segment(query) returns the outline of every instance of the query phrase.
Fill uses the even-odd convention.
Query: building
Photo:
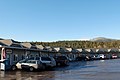
[[[15,41],[11,39],[6,39],[8,40],[0,40],[0,57],[1,55],[0,60],[1,64],[0,68],[4,70],[9,69],[13,67],[14,67],[15,64],[19,61],[26,58],[30,58],[39,57],[41,54],[42,50],[40,48],[39,50],[40,46],[33,45],[30,43],[23,43]]]
[[[48,46],[36,45],[26,42],[22,43],[22,42],[15,41],[11,39],[0,39],[0,68],[1,70],[5,70],[13,68],[17,62],[23,59],[28,58],[34,59],[35,57],[46,56],[52,56],[50,57],[59,56],[66,56],[70,59],[75,60],[76,57],[82,55],[89,56],[101,54],[105,54],[108,58],[111,57],[112,54],[116,54],[119,58],[120,56],[120,49],[114,49],[116,48],[108,49],[104,48],[96,49],[78,49],[68,48],[54,47]]]

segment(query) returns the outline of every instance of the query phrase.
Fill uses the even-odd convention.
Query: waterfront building
[[[100,54],[104,54],[107,58],[109,58],[113,55],[111,54],[116,54],[119,58],[120,56],[120,49],[114,48],[110,49],[104,48],[94,49],[96,48],[88,49],[83,49],[81,48],[79,49],[60,47],[45,46],[32,44],[28,42],[22,42],[24,43],[16,41],[15,41],[11,39],[0,39],[0,62],[1,66],[0,64],[0,69],[3,69],[4,70],[12,68],[12,66],[13,66],[19,61],[26,58],[30,58],[33,59],[37,57],[45,56],[49,56],[53,57],[58,56],[67,56],[69,59],[74,60],[75,60],[76,57],[83,55],[87,56],[91,56],[95,55],[96,56]]]

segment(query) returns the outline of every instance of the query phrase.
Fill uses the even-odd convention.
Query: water
[[[119,80],[120,76],[120,59],[113,59],[111,60],[99,60],[95,61],[81,62],[72,62],[71,61],[70,66],[64,67],[58,67],[51,70],[46,71],[34,72],[18,71],[11,71],[3,72],[5,71],[0,71],[0,80]]]

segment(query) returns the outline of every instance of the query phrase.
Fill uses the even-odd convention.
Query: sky
[[[90,39],[98,37],[105,37],[109,38],[120,39],[120,0],[0,0],[0,37],[6,39],[13,39],[19,41],[40,41],[44,42],[45,41],[49,41],[70,40],[89,39]]]

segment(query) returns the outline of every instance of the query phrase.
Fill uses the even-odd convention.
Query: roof
[[[57,52],[59,52],[60,48],[61,47],[56,47],[53,49]]]
[[[22,46],[26,48],[29,48],[30,49],[32,45],[30,43],[26,42],[25,43],[21,43]]]
[[[66,50],[66,52],[71,52],[72,50],[72,48],[65,48]]]
[[[66,52],[66,49],[64,48],[60,48],[59,52],[64,53],[62,52]]]
[[[7,46],[7,45],[1,42],[0,41],[0,45],[3,46]]]
[[[104,48],[99,48],[101,49],[96,49],[97,51],[95,52],[108,52],[108,49]]]
[[[52,51],[52,48],[49,46],[45,46],[43,50]]]
[[[84,50],[82,49],[75,49],[79,52],[82,52]]]
[[[56,52],[60,53],[58,52],[65,53],[76,53],[85,52],[83,53],[88,52],[98,53],[103,52],[120,52],[120,49],[116,48],[114,48],[108,49],[104,48],[94,49],[96,48],[88,49],[81,49],[83,48],[78,49],[68,48],[54,47],[48,46],[38,45],[32,44],[28,42],[23,42],[23,43],[16,41],[15,41],[11,39],[1,39],[0,37],[0,45],[3,47],[15,48],[19,49],[23,49],[36,50],[50,52]]]
[[[6,39],[4,40],[0,40],[0,42],[8,46],[9,46],[13,43],[12,39]]]
[[[21,44],[17,43],[13,43],[9,46],[14,47],[19,47],[23,48],[23,46]]]
[[[115,48],[111,48],[113,49],[108,49],[108,52],[119,52],[119,49]]]
[[[95,50],[97,49],[93,48],[92,47],[91,52],[95,53],[97,51]]]
[[[20,43],[20,42],[12,40],[13,39],[4,39],[0,40],[0,45],[6,46],[17,47],[22,47]]]
[[[91,49],[84,49],[84,52],[91,52]]]
[[[37,48],[41,50],[43,50],[45,48],[41,45],[36,45]]]

